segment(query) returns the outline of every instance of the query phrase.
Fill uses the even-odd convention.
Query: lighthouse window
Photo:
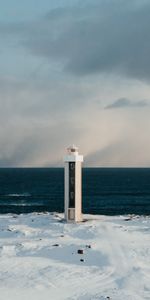
[[[73,170],[75,169],[75,163],[73,162],[71,163],[70,164],[70,169]]]
[[[71,185],[73,185],[75,181],[73,176],[72,178],[71,176],[70,181]]]
[[[70,194],[70,198],[73,199],[74,199],[74,192],[71,192]]]
[[[69,206],[70,208],[74,208],[75,206],[75,164],[74,162],[70,162],[69,165]]]

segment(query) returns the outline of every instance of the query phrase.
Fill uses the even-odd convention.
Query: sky
[[[58,167],[63,165],[63,158],[67,147],[73,144],[77,145],[84,156],[84,166],[95,167],[150,167],[150,55],[150,0],[144,0],[28,0],[24,1],[16,0],[0,0],[0,167]]]

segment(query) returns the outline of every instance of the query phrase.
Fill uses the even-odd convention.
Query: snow
[[[104,300],[108,299],[119,300],[137,300],[150,299],[150,266],[149,262],[150,252],[150,218],[142,216],[104,216],[84,215],[85,222],[77,224],[68,224],[63,221],[63,214],[51,213],[33,213],[29,214],[16,215],[12,214],[0,215],[0,299],[22,300],[26,299],[35,300],[59,300],[63,299],[68,300]],[[83,254],[78,254],[78,250],[83,250]]]

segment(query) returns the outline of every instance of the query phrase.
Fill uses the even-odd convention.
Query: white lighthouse
[[[67,153],[65,157],[64,156],[65,168],[65,204],[65,218],[67,222],[78,222],[82,221],[82,178],[81,167],[83,160],[83,156],[78,154],[78,148],[73,145],[67,149]]]

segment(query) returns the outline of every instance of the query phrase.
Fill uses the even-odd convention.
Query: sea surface
[[[129,214],[150,215],[150,168],[83,168],[83,182],[82,186],[83,202],[83,213],[98,214],[112,215]],[[0,213],[18,213],[41,212],[45,211],[54,212],[64,212],[64,168],[2,168],[0,171]]]

